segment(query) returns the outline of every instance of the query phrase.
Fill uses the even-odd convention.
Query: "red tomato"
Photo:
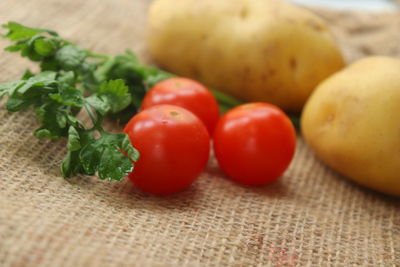
[[[129,121],[124,130],[129,136],[133,146],[139,150],[140,154],[140,158],[135,164],[134,171],[130,173],[129,178],[137,187],[146,192],[157,194],[163,194],[174,193],[182,190],[191,185],[203,170],[208,162],[210,145],[210,139],[207,131],[203,123],[193,114],[185,109],[176,106],[168,105],[158,105],[145,110],[137,114]]]
[[[168,104],[180,106],[190,111],[194,114],[204,123],[208,130],[211,136],[219,117],[219,113],[218,104],[214,97],[206,87],[200,83],[187,78],[177,77],[173,77],[160,82],[153,86],[145,96],[143,100],[141,108],[143,110],[155,105],[162,104]]]
[[[215,154],[220,166],[225,172],[229,176],[234,180],[247,185],[260,185],[267,184],[275,180],[285,171],[292,159],[295,151],[296,137],[296,132],[289,118],[277,107],[266,103],[250,103],[235,108],[229,111],[221,118],[216,127],[214,135],[214,148]]]

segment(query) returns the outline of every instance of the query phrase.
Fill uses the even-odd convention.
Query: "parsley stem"
[[[160,69],[143,65],[134,65],[134,71],[140,75],[144,82],[149,87],[151,87],[157,83],[163,80],[167,79],[171,77],[176,77],[176,75]],[[240,105],[244,103],[243,101],[239,100],[234,97],[215,89],[209,88],[210,92],[213,94],[220,106],[221,110],[225,111],[229,109]]]
[[[94,114],[89,104],[85,103],[84,106],[92,122],[94,129],[97,126],[98,122],[96,119]]]
[[[105,60],[109,58],[109,56],[103,54],[95,53],[94,53],[90,51],[86,51],[86,52],[89,57],[98,58],[105,59]]]
[[[214,89],[210,89],[211,92],[219,103],[221,107],[222,106],[223,106],[231,108],[235,107],[244,103],[244,102],[241,101],[231,96]]]

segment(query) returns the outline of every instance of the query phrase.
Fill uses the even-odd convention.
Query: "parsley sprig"
[[[127,79],[132,64],[139,64],[131,52],[115,57],[94,54],[60,38],[56,32],[46,29],[30,28],[14,22],[2,26],[9,31],[4,36],[15,43],[5,49],[11,52],[20,52],[22,56],[39,63],[41,71],[35,75],[27,70],[20,80],[0,84],[0,97],[9,96],[5,106],[12,113],[32,107],[41,126],[33,132],[37,138],[48,138],[54,140],[68,138],[67,146],[68,152],[61,165],[61,172],[66,178],[76,174],[92,175],[97,174],[99,178],[118,181],[123,179],[127,174],[133,170],[134,162],[138,160],[139,152],[131,145],[128,135],[121,133],[109,133],[103,129],[102,122],[105,116],[111,114],[117,114],[132,105],[132,96],[141,97],[137,92],[144,93],[145,84],[141,84],[140,77],[136,77],[134,83]],[[76,115],[83,109],[88,113],[91,121],[90,127],[84,124]]]

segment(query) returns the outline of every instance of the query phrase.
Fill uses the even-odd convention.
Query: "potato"
[[[157,0],[150,6],[148,29],[148,47],[153,57],[161,66],[174,73],[196,79],[212,87],[246,101],[266,101],[279,106],[287,111],[298,112],[317,84],[328,76],[344,67],[344,61],[325,23],[319,18],[308,11],[284,2],[269,0]]]
[[[400,122],[399,118],[400,110],[400,60],[386,57],[371,57],[359,61],[324,81],[314,92],[305,105],[301,120],[302,131],[305,139],[319,158],[334,169],[351,179],[367,187],[392,195],[400,196]]]

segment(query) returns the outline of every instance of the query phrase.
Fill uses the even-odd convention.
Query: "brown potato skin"
[[[391,195],[400,196],[400,60],[387,57],[370,57],[359,61],[353,64],[329,78],[318,86],[305,105],[301,120],[301,127],[304,138],[320,159],[335,170],[358,183],[375,190]]]
[[[150,53],[161,66],[176,74],[196,79],[212,87],[246,101],[264,101],[277,105],[287,111],[299,112],[315,87],[328,76],[344,67],[344,60],[325,23],[317,16],[303,9],[284,2],[271,0],[229,0],[157,0],[150,6],[148,29],[148,45]]]

